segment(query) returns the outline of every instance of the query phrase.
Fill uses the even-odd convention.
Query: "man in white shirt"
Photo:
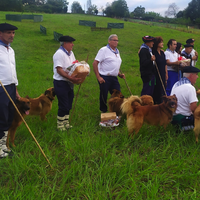
[[[15,103],[17,97],[18,100],[20,97],[16,87],[18,84],[17,76],[16,72],[15,55],[14,50],[11,48],[10,43],[12,43],[14,38],[15,32],[18,28],[17,27],[7,23],[1,23],[0,26],[0,79],[5,88],[10,96]],[[1,85],[0,87],[0,158],[7,157],[9,151],[6,146],[6,141],[8,133],[8,131],[12,123],[14,115],[15,109],[12,103],[5,92]]]
[[[176,50],[177,43],[176,40],[172,39],[170,39],[167,44],[168,47],[166,51],[165,50],[166,61],[168,73],[168,77],[166,91],[167,95],[169,96],[171,92],[171,90],[175,82],[176,83],[181,77],[181,73],[179,69],[180,63],[182,62],[178,61],[178,53],[174,50]]]
[[[116,90],[120,91],[120,85],[118,81],[117,76],[118,76],[125,79],[125,75],[120,73],[119,70],[122,62],[119,51],[117,48],[118,42],[118,36],[115,34],[109,36],[107,46],[102,47],[98,52],[93,63],[93,68],[99,84],[100,90],[100,111],[103,113],[107,112],[107,99],[108,91],[109,91],[111,95],[113,93],[113,89],[118,89]]]
[[[82,79],[75,77],[77,76],[69,76],[67,70],[66,72],[67,67],[71,66],[75,60],[76,60],[73,52],[72,51],[74,45],[73,42],[75,39],[69,36],[62,36],[58,39],[61,43],[60,47],[53,56],[53,61],[54,63],[53,68],[54,76],[53,74],[54,84],[55,94],[56,94],[58,101],[58,106],[57,125],[57,129],[63,131],[67,129],[73,127],[69,125],[69,113],[72,107],[73,100],[74,96],[74,92],[73,88],[75,83],[80,83],[78,82]]]
[[[179,124],[182,130],[186,130],[193,129],[194,127],[194,119],[193,114],[197,106],[198,99],[197,96],[195,87],[193,86],[196,82],[197,77],[198,79],[198,74],[200,71],[198,68],[191,66],[187,66],[189,67],[184,67],[183,72],[183,78],[182,78],[177,82],[174,85],[171,92],[171,95],[175,94],[178,100],[177,103],[177,108],[174,114],[172,124]]]

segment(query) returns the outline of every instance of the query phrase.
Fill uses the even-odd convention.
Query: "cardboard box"
[[[101,113],[101,121],[104,121],[112,119],[116,119],[117,115],[116,117],[116,112],[111,112],[109,113]]]

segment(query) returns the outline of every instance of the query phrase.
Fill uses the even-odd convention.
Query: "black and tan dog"
[[[29,115],[39,115],[41,119],[42,120],[46,120],[46,116],[52,108],[52,102],[55,98],[55,92],[53,87],[52,87],[48,89],[47,89],[43,95],[42,93],[39,97],[35,98],[29,98],[27,95],[27,99],[28,97],[30,101],[31,102]]]
[[[8,129],[8,134],[6,144],[7,148],[10,149],[9,146],[9,137],[11,140],[11,142],[14,147],[15,147],[14,140],[15,140],[15,136],[17,128],[20,126],[23,121],[21,117],[18,113],[19,112],[15,111],[14,118],[11,126],[9,130]],[[30,103],[29,99],[25,98],[22,98],[22,97],[18,100],[16,100],[16,105],[19,111],[22,116],[23,117],[24,117],[29,114],[30,107]]]
[[[162,126],[165,128],[170,122],[177,107],[177,99],[175,95],[172,96],[164,96],[163,99],[163,103],[156,105],[148,106],[150,105],[142,106],[141,105],[141,99],[137,96],[132,96],[126,100],[124,102],[121,107],[122,109],[122,113],[126,114],[127,118],[127,126],[129,133],[130,136],[133,136],[134,133],[137,134],[145,121],[147,124],[158,126]]]
[[[116,112],[117,117],[122,115],[121,108],[122,103],[126,100],[128,99],[124,97],[121,92],[115,89],[114,89],[112,94],[108,102],[109,110],[109,112]],[[153,105],[154,103],[153,98],[151,96],[147,95],[142,95],[144,96],[138,97],[141,99],[140,104],[143,105]]]

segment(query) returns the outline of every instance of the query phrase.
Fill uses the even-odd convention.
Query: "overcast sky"
[[[141,5],[143,7],[145,7],[145,12],[154,11],[152,12],[160,13],[163,17],[166,10],[167,10],[170,4],[174,3],[178,6],[179,10],[184,10],[192,0],[154,0],[155,1],[149,0],[126,0],[127,4],[128,7],[130,12],[134,11],[135,8]],[[103,6],[105,8],[107,3],[111,3],[114,1],[112,0],[91,0],[92,5],[97,5],[98,9]],[[87,10],[87,0],[67,0],[68,3],[69,1],[69,12],[71,12],[71,6],[74,1],[78,1],[81,5],[83,10]]]

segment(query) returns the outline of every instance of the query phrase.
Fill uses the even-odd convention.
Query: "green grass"
[[[0,23],[7,22],[16,25],[18,29],[12,46],[16,54],[17,72],[19,83],[18,90],[21,96],[37,97],[48,88],[53,86],[53,65],[52,56],[59,47],[59,43],[53,40],[53,31],[72,36],[76,39],[74,49],[75,56],[79,60],[85,60],[89,54],[88,62],[91,68],[91,72],[81,87],[72,121],[73,129],[66,132],[56,132],[57,99],[54,100],[52,110],[47,116],[47,121],[42,123],[38,117],[26,117],[27,123],[41,146],[54,169],[51,169],[36,145],[24,124],[17,129],[15,144],[17,148],[12,148],[14,154],[13,158],[0,159],[0,199],[14,200],[29,199],[65,199],[76,200],[80,199],[101,200],[109,199],[124,200],[135,199],[139,200],[148,199],[157,200],[180,199],[200,199],[199,189],[200,183],[200,149],[199,144],[195,144],[195,138],[192,131],[178,134],[173,127],[169,125],[166,130],[144,125],[134,139],[129,138],[125,122],[113,129],[99,127],[100,118],[99,105],[99,90],[97,81],[92,68],[93,61],[99,49],[106,44],[109,35],[115,33],[119,36],[119,48],[122,59],[121,71],[126,75],[127,82],[133,94],[139,95],[142,87],[139,70],[139,61],[137,53],[142,42],[142,35],[160,36],[164,37],[165,49],[168,40],[174,38],[179,42],[185,43],[187,38],[196,38],[195,49],[200,49],[200,36],[166,28],[128,22],[124,22],[124,29],[112,29],[112,31],[101,31],[91,32],[90,27],[78,25],[80,19],[96,21],[97,27],[106,27],[108,22],[123,22],[119,20],[93,16],[68,14],[64,15],[43,14],[43,22],[35,23],[31,20],[22,20],[22,22],[6,21],[5,16],[6,12],[0,12]],[[122,93],[127,97],[130,95],[124,80],[120,79]],[[47,35],[40,34],[40,24],[47,28]],[[75,94],[76,96],[79,86],[75,86]],[[198,61],[196,67],[200,67]],[[196,86],[200,84],[198,79]]]

